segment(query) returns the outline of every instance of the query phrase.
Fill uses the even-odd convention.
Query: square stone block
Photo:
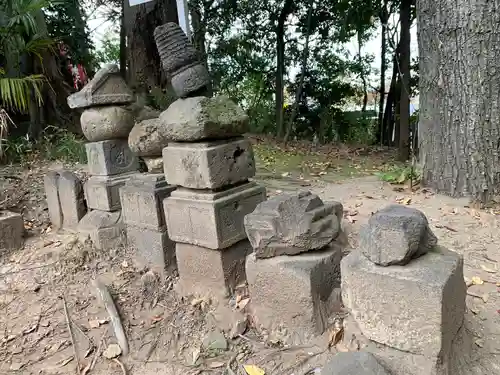
[[[86,148],[88,163],[88,170],[91,175],[98,176],[104,176],[115,175],[128,172],[137,171],[139,168],[139,163],[137,157],[133,154],[129,148],[127,139],[116,139],[97,142],[90,142],[85,144]]]
[[[178,189],[172,192],[170,197],[164,199],[164,206],[169,236],[175,242],[187,243],[214,249],[224,249],[242,240],[247,238],[244,227],[244,217],[255,209],[258,204],[266,199],[266,189],[253,182],[250,182],[221,192],[197,191],[185,189]]]
[[[89,237],[92,241],[96,249],[105,250],[112,250],[126,243],[126,229],[121,216],[121,211],[108,212],[108,211],[93,210],[88,213],[80,222],[78,226],[78,231],[81,237]]]
[[[84,185],[85,195],[87,206],[91,209],[106,211],[115,211],[121,209],[120,194],[120,188],[128,181],[132,174],[123,174],[125,175],[112,176],[108,177],[104,176],[91,176]]]
[[[87,208],[84,196],[84,192],[81,180],[73,172],[67,171],[61,171],[59,175],[58,189],[59,199],[59,204],[62,212],[63,220],[63,228],[66,229],[76,230],[79,222],[87,212]]]
[[[148,267],[160,273],[172,271],[176,268],[175,255],[175,243],[170,240],[166,229],[162,230],[152,230],[131,225],[127,225],[127,246],[134,251],[138,263],[142,266]]]
[[[243,240],[222,251],[210,249],[194,245],[181,243],[176,243],[176,258],[180,278],[179,283],[179,291],[183,296],[194,295],[221,297],[226,297],[232,295],[237,285],[245,281],[245,258],[252,250],[248,240]]]
[[[342,283],[342,295],[345,306],[349,308],[362,333],[369,339],[402,351],[434,358],[440,354],[449,352],[452,341],[462,324],[465,311],[466,288],[463,275],[463,258],[458,254],[438,246],[433,250],[403,266],[396,265],[385,267],[375,265],[358,250],[354,251],[344,258],[341,263]]]
[[[59,172],[53,171],[49,171],[44,177],[44,184],[46,199],[48,207],[49,216],[53,229],[60,229],[63,224],[63,219],[61,207],[59,197]]]
[[[310,252],[291,256],[285,255],[264,259],[257,258],[255,253],[250,254],[246,261],[246,272],[249,289],[252,298],[251,302],[254,313],[259,325],[271,330],[283,324],[290,332],[294,332],[305,341],[309,337],[323,333],[328,325],[328,318],[335,308],[340,308],[340,264],[342,256],[342,247],[334,242],[325,249],[320,251]]]
[[[24,223],[23,219],[21,215],[13,212],[7,211],[0,211],[0,252],[14,250],[22,248],[24,243],[23,237],[24,233]]]
[[[127,225],[131,225],[152,230],[159,230],[165,226],[165,217],[163,205],[163,200],[171,194],[177,187],[168,184],[165,179],[163,174],[137,174],[127,182],[124,186],[120,188],[120,197],[124,221]]]
[[[230,140],[196,143],[170,143],[163,150],[164,170],[167,181],[171,184],[193,189],[217,189],[244,181],[255,175],[255,165],[254,156],[250,141],[241,137]]]

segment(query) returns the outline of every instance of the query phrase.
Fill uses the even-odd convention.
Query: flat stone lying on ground
[[[96,249],[105,250],[112,250],[126,243],[126,229],[121,216],[121,211],[115,211],[111,212],[98,210],[93,210],[88,213],[80,222],[78,226],[78,232],[82,240],[89,238],[91,239]]]
[[[67,101],[70,108],[85,108],[94,106],[126,104],[134,102],[134,97],[132,92],[120,74],[120,68],[115,64],[108,64],[99,70],[91,81],[80,91],[69,96]]]
[[[253,211],[258,204],[266,199],[266,189],[253,182],[249,182],[244,184],[218,192],[204,191],[198,191],[180,188],[172,192],[170,196],[163,201],[169,235],[173,241],[201,246],[213,249],[225,249],[242,240],[247,238],[244,227],[244,217]]]
[[[124,106],[103,106],[86,109],[81,116],[81,125],[83,133],[89,141],[94,142],[122,138],[127,138],[129,133],[134,126],[134,116],[131,110]]]
[[[22,248],[24,243],[24,222],[23,218],[20,214],[9,211],[0,211],[0,256],[4,251],[16,250]]]
[[[133,225],[127,224],[127,245],[134,253],[134,257],[139,265],[160,273],[169,272],[176,268],[175,251],[175,243],[170,240],[166,228],[161,228],[156,230],[139,227]]]
[[[352,252],[342,260],[341,264],[343,301],[358,324],[363,334],[371,340],[399,350],[432,358],[449,351],[452,341],[462,324],[465,310],[466,287],[463,276],[463,258],[458,254],[437,246],[435,249],[403,266],[384,267],[375,265],[358,250]]]
[[[247,180],[255,175],[255,163],[253,151],[249,140],[239,137],[228,141],[220,141],[197,143],[170,143],[163,150],[164,170],[167,181],[171,184],[193,189],[217,189]]]
[[[181,294],[184,295],[212,296],[218,298],[224,298],[232,294],[237,285],[245,281],[245,258],[253,250],[247,240],[242,240],[223,250],[215,250],[190,244],[180,243],[176,243],[176,259],[180,278],[178,287]]]
[[[267,258],[282,255],[292,255],[323,248],[333,241],[338,236],[340,229],[340,220],[336,215],[336,211],[343,211],[340,203],[324,203],[318,196],[307,191],[303,191],[296,194],[279,195],[259,204],[253,212],[245,217],[245,230],[258,258]]]
[[[321,372],[322,375],[389,375],[388,371],[384,369],[384,368],[371,353],[365,352],[350,352],[346,353],[336,353],[331,360],[326,363]]]
[[[108,176],[137,171],[139,167],[139,163],[137,157],[131,152],[126,139],[116,139],[104,141],[87,143],[85,144],[88,162],[88,170],[91,175],[96,176]]]
[[[163,200],[169,196],[176,188],[176,186],[168,185],[163,174],[151,174],[136,174],[126,182],[126,183],[120,190],[120,197],[124,222],[128,225],[155,230],[162,230],[166,225],[163,204]]]
[[[328,318],[334,311],[334,306],[339,303],[339,293],[334,292],[341,286],[340,271],[340,263],[342,256],[342,247],[333,242],[331,245],[323,250],[291,256],[284,255],[266,259],[258,259],[255,253],[250,254],[246,261],[246,272],[252,307],[259,325],[267,329],[272,329],[284,324],[287,329],[293,331],[305,340],[310,337],[324,332],[328,325]]]
[[[243,110],[235,103],[225,96],[217,96],[212,98],[202,97],[196,97],[184,99],[179,99],[170,105],[160,116],[160,120],[161,124],[160,131],[163,137],[172,141],[183,142],[196,142],[204,140],[209,140],[226,139],[239,136],[248,131],[249,118]]]
[[[121,209],[120,192],[120,188],[125,185],[129,178],[133,176],[133,173],[127,173],[111,176],[91,176],[86,182],[84,186],[86,200],[89,208],[106,211],[115,211]]]
[[[78,176],[72,172],[68,171],[62,171],[59,173],[58,188],[59,203],[63,218],[63,223],[62,225],[64,229],[76,230],[79,222],[83,218],[87,212],[87,207],[84,195],[84,191],[82,182]]]
[[[403,265],[408,263],[412,259],[420,256],[426,253],[437,245],[437,238],[429,227],[426,216],[419,210],[409,207],[401,205],[391,205],[378,211],[370,217],[367,225],[362,228],[360,235],[360,243],[359,245],[365,256],[377,265],[387,266],[396,264]]]
[[[163,148],[167,145],[168,139],[164,137],[159,129],[162,125],[159,119],[155,118],[142,121],[135,124],[128,135],[128,145],[133,153],[139,156],[161,156]]]

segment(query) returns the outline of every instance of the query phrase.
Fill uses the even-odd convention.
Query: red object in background
[[[79,90],[85,86],[88,81],[88,77],[85,69],[82,64],[78,64],[75,66],[72,62],[71,56],[70,56],[68,47],[63,43],[59,43],[59,51],[60,55],[68,60],[68,64],[67,67],[70,73],[73,78],[73,85],[76,90]]]

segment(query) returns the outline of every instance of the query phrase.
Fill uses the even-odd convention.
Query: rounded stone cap
[[[127,138],[134,125],[134,117],[132,111],[123,106],[104,106],[102,107],[88,108],[81,114],[81,125],[83,133],[90,142],[95,142],[120,138]]]

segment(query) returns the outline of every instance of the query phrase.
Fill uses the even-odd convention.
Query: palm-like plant
[[[40,33],[37,20],[43,8],[49,4],[49,0],[0,0],[0,159],[2,155],[2,144],[8,132],[8,127],[13,124],[7,114],[6,110],[21,112],[27,112],[33,95],[37,106],[41,106],[43,102],[42,87],[47,81],[42,74],[22,75],[19,68],[21,57],[25,54],[32,55],[41,60],[44,52],[52,48],[53,41]]]

